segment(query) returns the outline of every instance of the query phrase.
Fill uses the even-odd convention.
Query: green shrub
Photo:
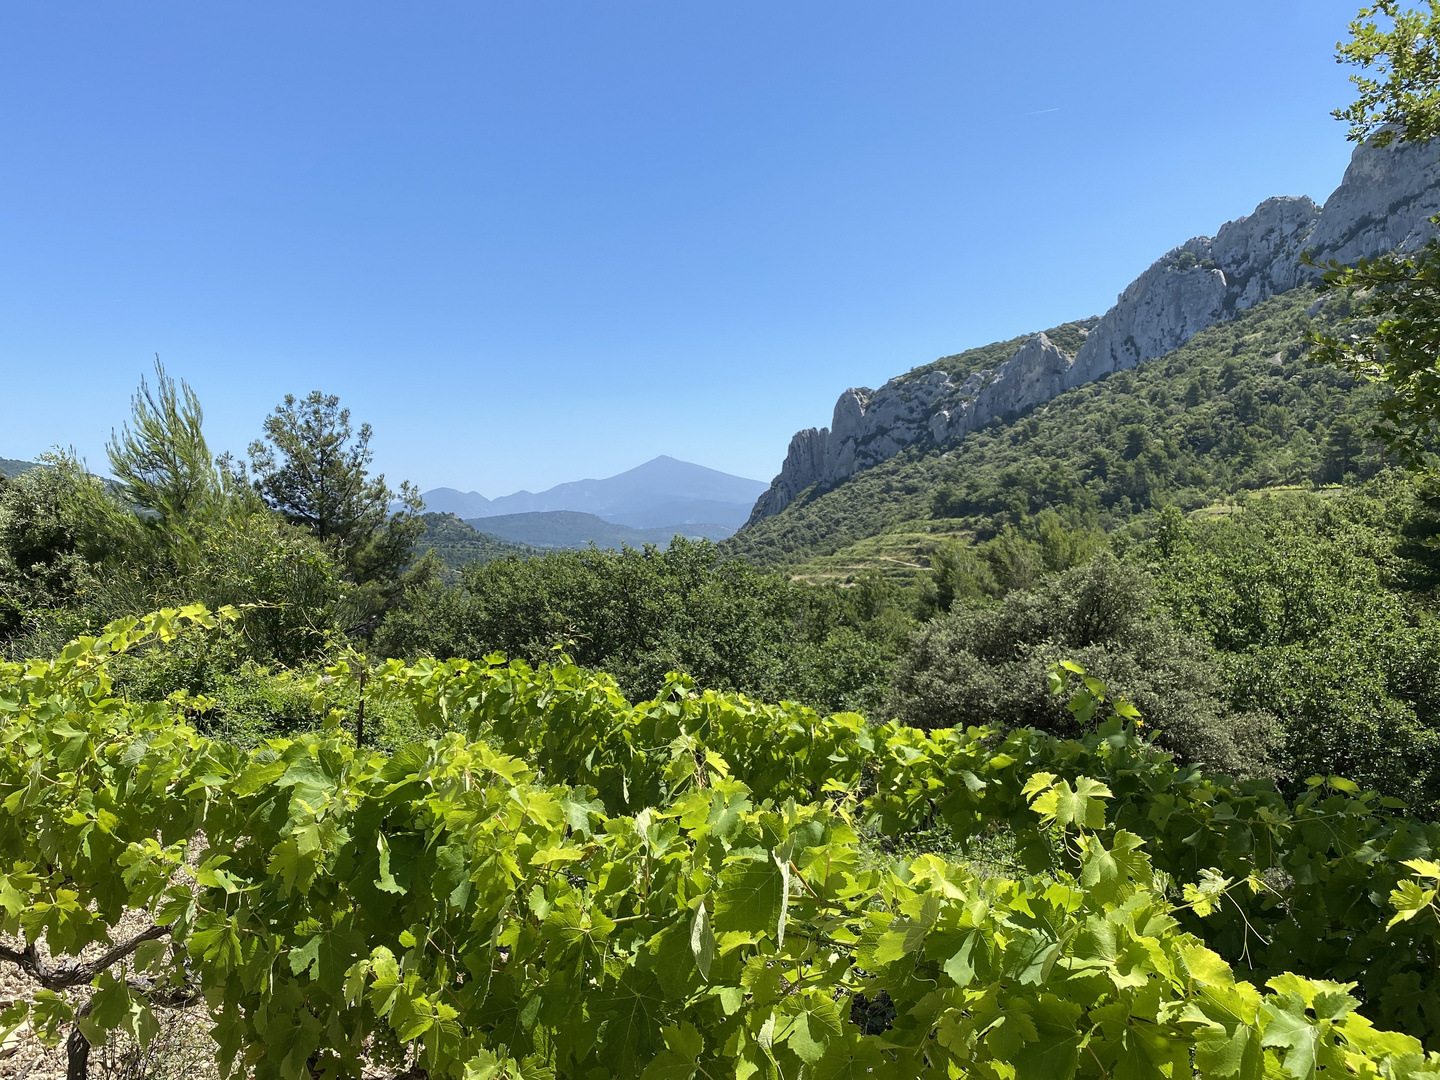
[[[1159,742],[1183,758],[1242,775],[1267,772],[1273,740],[1273,721],[1261,712],[1233,712],[1211,648],[1198,636],[1181,631],[1164,612],[1156,612],[1154,588],[1145,572],[1104,552],[1086,565],[1046,579],[1038,589],[1011,593],[999,607],[958,606],[916,632],[908,654],[897,664],[885,713],[922,728],[991,724],[1002,729],[1026,725],[1068,737],[1080,733],[1074,717],[1046,689],[1046,673],[1059,659],[1075,660],[1134,704],[1159,734]]]
[[[1294,777],[1338,773],[1417,807],[1440,807],[1440,688],[1433,675],[1440,666],[1440,629],[1400,588],[1415,579],[1419,564],[1401,554],[1406,544],[1394,516],[1416,513],[1404,488],[1381,488],[1340,500],[1298,495],[1261,500],[1226,518],[1185,522],[1146,546],[1161,598],[1181,627],[1206,638],[1219,652],[1233,708],[1263,710],[1278,716],[1283,734],[1285,771]]]
[[[628,698],[636,700],[658,693],[671,671],[685,672],[706,687],[750,692],[767,700],[792,699],[831,709],[878,703],[886,669],[912,625],[907,598],[877,575],[866,575],[851,588],[816,587],[719,557],[714,544],[676,539],[669,549],[561,551],[527,559],[507,558],[465,567],[458,586],[433,581],[413,590],[384,623],[370,648],[374,655],[478,659],[495,652],[537,663],[563,651],[581,665],[613,675]]]

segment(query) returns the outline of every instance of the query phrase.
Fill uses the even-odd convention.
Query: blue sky
[[[776,472],[795,428],[828,423],[836,395],[951,352],[1106,310],[1122,287],[1167,249],[1281,193],[1324,197],[1338,183],[1351,149],[1329,111],[1350,97],[1332,49],[1357,5],[1319,0],[1057,3],[537,0],[533,2],[73,3],[7,4],[0,18],[0,457],[31,457],[53,444],[70,445],[103,471],[103,443],[155,353],[200,393],[212,447],[241,451],[285,392],[332,391],[374,426],[377,463],[391,479],[498,494],[620,471],[662,453],[764,480]]]

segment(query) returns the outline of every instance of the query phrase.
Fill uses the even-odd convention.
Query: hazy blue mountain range
[[[468,561],[487,561],[498,556],[535,554],[535,549],[588,547],[592,543],[602,548],[641,547],[650,543],[665,548],[677,533],[691,539],[723,540],[733,534],[766,484],[663,456],[614,477],[563,484],[538,494],[523,491],[490,501],[480,494],[441,487],[425,493],[427,532],[418,549],[435,549],[452,569]],[[0,475],[13,476],[36,466],[34,462],[0,458]],[[593,513],[572,507],[595,507]]]
[[[488,515],[491,501],[477,492],[462,492],[457,489],[446,487],[441,487],[424,492],[422,496],[426,512],[444,515],[451,515],[463,519]]]
[[[767,484],[661,455],[633,469],[608,478],[583,480],[561,484],[540,493],[523,491],[491,500],[476,492],[461,492],[452,488],[438,488],[422,493],[428,512],[453,513],[465,520],[540,512],[573,511],[596,516],[609,523],[644,530],[667,529],[666,538],[680,526],[723,526],[732,531],[744,522]]]
[[[586,548],[592,543],[601,548],[618,548],[624,545],[637,548],[649,543],[667,548],[676,532],[691,539],[706,538],[719,541],[734,533],[734,527],[713,523],[681,524],[652,528],[637,528],[607,521],[596,515],[572,511],[535,511],[523,513],[471,518],[464,523],[480,532],[510,543],[541,548]]]

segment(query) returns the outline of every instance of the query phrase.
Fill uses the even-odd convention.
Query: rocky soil
[[[202,1006],[183,1010],[156,1010],[161,1032],[144,1050],[128,1039],[118,1038],[105,1046],[91,1048],[90,1077],[101,1080],[218,1080],[214,1044],[208,1034],[210,1023]],[[58,1047],[45,1047],[28,1021],[0,1045],[0,1080],[64,1080],[68,1057],[63,1041]],[[27,973],[0,959],[0,1009],[18,1000],[31,1000],[40,987]],[[148,917],[139,912],[127,915],[114,930],[114,938],[124,941],[149,927]],[[22,941],[0,935],[0,944],[17,949],[24,947]],[[93,959],[104,951],[102,946],[90,946],[80,959]],[[75,1001],[83,1000],[83,994],[71,990]],[[42,941],[40,954],[49,959]]]

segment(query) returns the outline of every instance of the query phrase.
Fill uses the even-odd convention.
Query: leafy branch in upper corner
[[[1423,142],[1440,133],[1440,1],[1427,0],[1428,14],[1418,9],[1403,10],[1398,0],[1383,0],[1361,9],[1349,27],[1351,41],[1337,44],[1337,62],[1353,64],[1364,71],[1373,70],[1377,78],[1360,72],[1349,78],[1358,90],[1357,99],[1348,107],[1332,111],[1336,118],[1350,123],[1349,138],[1353,141],[1369,141],[1383,147],[1397,137],[1407,142]]]
[[[1440,243],[1434,238],[1414,254],[1391,254],[1345,266],[1332,260],[1322,278],[1324,288],[1353,294],[1359,302],[1339,333],[1312,333],[1315,358],[1386,386],[1391,395],[1378,405],[1385,420],[1374,431],[1403,463],[1418,468],[1429,461],[1440,417]],[[1333,115],[1350,123],[1349,138],[1382,147],[1396,141],[1423,145],[1440,133],[1440,0],[1427,0],[1428,13],[1419,9],[1403,10],[1397,0],[1384,0],[1362,9],[1350,26],[1351,42],[1337,44],[1337,60],[1362,69],[1350,77],[1359,92],[1356,101]]]

